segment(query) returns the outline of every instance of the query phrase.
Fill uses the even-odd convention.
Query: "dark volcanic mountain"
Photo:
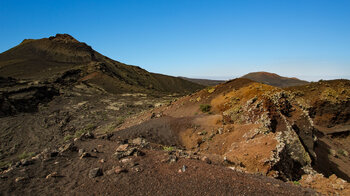
[[[40,152],[44,148],[54,147],[74,136],[78,136],[93,129],[99,128],[102,132],[108,132],[122,123],[125,117],[159,105],[168,103],[173,99],[181,95],[195,91],[205,87],[179,78],[148,72],[140,67],[127,65],[111,59],[100,54],[84,43],[78,41],[68,34],[58,34],[52,37],[34,40],[29,39],[9,50],[0,54],[0,168],[14,160],[18,160],[20,154],[31,154]]]
[[[133,92],[153,92],[151,91],[174,93],[174,92],[183,94],[200,89],[202,86],[179,78],[158,74],[148,72],[140,67],[127,65],[111,59],[102,55],[95,51],[88,45],[78,41],[68,34],[57,34],[56,36],[35,40],[27,39],[17,46],[5,52],[0,54],[0,77],[10,77],[23,80],[33,80],[49,82],[58,82],[63,80],[76,81],[84,81],[98,86],[108,92],[114,93]]]
[[[283,77],[278,75],[274,73],[264,72],[251,72],[253,73],[249,73],[241,77],[244,78],[251,79],[251,80],[262,83],[278,87],[284,87],[295,86],[307,84],[309,83],[306,81],[300,80],[296,78],[292,77],[294,78]]]

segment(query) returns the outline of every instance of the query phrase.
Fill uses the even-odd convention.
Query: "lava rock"
[[[93,168],[95,169],[91,169],[89,172],[89,176],[88,174],[89,178],[94,178],[100,176],[104,175],[103,174],[102,169],[100,168]]]

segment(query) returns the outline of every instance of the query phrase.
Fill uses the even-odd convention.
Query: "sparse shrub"
[[[200,109],[203,113],[208,112],[211,110],[211,105],[207,104],[201,104],[200,107]]]
[[[169,151],[174,151],[175,148],[171,146],[163,146],[163,150],[166,151],[171,152]]]
[[[71,140],[73,137],[73,135],[68,135],[64,136],[64,142]]]
[[[339,149],[337,152],[337,154],[344,156],[348,156],[349,155],[347,151],[342,149]]]
[[[298,181],[293,181],[293,184],[296,185],[300,185],[300,182]]]
[[[216,90],[215,89],[214,87],[209,87],[207,91],[209,92],[207,93],[212,93]]]
[[[113,123],[108,125],[104,128],[104,133],[106,134],[112,132],[113,132],[113,130],[118,126]]]
[[[95,125],[91,123],[92,124],[89,124],[84,128],[75,132],[74,137],[78,138],[79,137],[86,133],[93,131],[96,127]]]
[[[0,169],[6,167],[8,167],[12,164],[10,162],[6,161],[0,161]]]
[[[81,136],[85,133],[86,133],[88,132],[84,129],[83,129],[76,131],[74,135],[75,138],[77,138]]]
[[[117,126],[123,124],[125,120],[125,117],[121,116],[116,119],[116,124]]]
[[[25,150],[22,154],[18,155],[18,158],[21,159],[25,159],[31,157],[32,157],[36,154],[33,152],[28,152],[28,154]]]

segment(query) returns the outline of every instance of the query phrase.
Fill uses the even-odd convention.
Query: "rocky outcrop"
[[[19,112],[36,112],[39,104],[44,104],[52,100],[53,97],[59,94],[58,90],[53,87],[49,85],[36,84],[24,82],[20,83],[12,79],[7,79],[9,80],[2,81],[2,88],[0,88],[0,117],[12,115]]]

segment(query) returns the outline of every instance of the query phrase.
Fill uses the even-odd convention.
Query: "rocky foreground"
[[[269,177],[246,174],[227,167],[227,162],[217,163],[213,162],[207,157],[195,152],[175,148],[147,142],[145,139],[137,138],[129,141],[116,139],[111,135],[101,135],[96,137],[91,134],[86,134],[57,149],[47,149],[34,157],[22,160],[0,174],[1,185],[0,192],[4,194],[49,195],[76,194],[101,195],[198,195],[206,194],[229,195],[315,195],[314,190],[302,188],[298,185],[283,182]]]

